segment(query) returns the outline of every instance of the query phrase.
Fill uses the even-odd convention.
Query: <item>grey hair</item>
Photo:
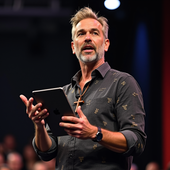
[[[91,18],[97,20],[102,26],[102,30],[103,34],[106,39],[108,38],[108,33],[109,27],[107,18],[106,18],[102,16],[98,17],[98,13],[96,13],[93,11],[92,10],[92,9],[88,7],[83,7],[85,8],[82,8],[72,17],[70,21],[72,25],[72,40],[74,40],[75,32],[76,25],[82,20],[87,18]]]

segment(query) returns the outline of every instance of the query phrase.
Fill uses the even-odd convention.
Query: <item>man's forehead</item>
[[[76,30],[79,31],[77,30],[88,29],[96,29],[94,28],[98,29],[102,29],[102,26],[100,22],[95,19],[91,18],[87,18],[82,20],[76,25]]]

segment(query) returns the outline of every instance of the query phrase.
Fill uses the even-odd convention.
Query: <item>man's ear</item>
[[[75,54],[75,49],[73,40],[71,43],[72,53]]]
[[[107,52],[109,48],[110,44],[110,40],[109,39],[105,39],[105,49],[104,47],[105,52]]]

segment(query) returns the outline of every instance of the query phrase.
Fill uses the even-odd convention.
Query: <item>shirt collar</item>
[[[102,77],[103,78],[104,78],[106,74],[111,68],[109,64],[107,63],[109,62],[106,62],[104,63],[98,67],[98,68],[93,71],[91,75],[93,76],[91,77],[95,77],[97,75],[97,71]],[[76,82],[78,83],[81,76],[81,70],[80,70],[72,77],[71,82],[73,87]]]
[[[97,69],[92,72],[92,77],[94,75],[95,76],[96,75],[96,71],[98,71],[103,78],[104,78],[106,74],[111,68],[109,64],[107,63],[109,62],[106,62],[104,63],[97,68]]]

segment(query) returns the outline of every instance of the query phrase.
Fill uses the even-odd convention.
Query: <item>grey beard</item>
[[[87,58],[81,54],[80,53],[79,58],[82,62],[87,63],[95,61],[98,61],[99,59],[98,54],[96,54],[88,58]]]

